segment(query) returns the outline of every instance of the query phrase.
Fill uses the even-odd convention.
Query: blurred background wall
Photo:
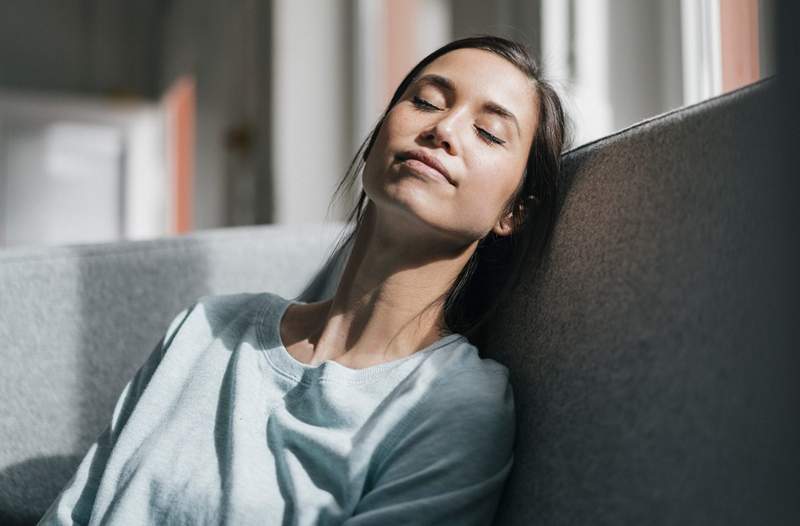
[[[337,221],[345,217],[361,187],[328,209],[333,190],[405,73],[426,54],[452,39],[488,32],[527,43],[562,97],[575,128],[575,147],[664,112],[711,97],[774,74],[774,0],[136,0],[2,0],[0,10],[0,246],[83,243],[156,237],[201,229],[253,224]]]

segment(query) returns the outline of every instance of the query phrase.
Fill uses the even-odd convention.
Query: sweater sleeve
[[[387,447],[377,451],[375,471],[351,517],[344,522],[344,526],[359,526],[392,524],[484,526],[492,523],[505,483],[513,464],[513,447],[515,431],[515,416],[513,392],[505,369],[462,371],[454,376],[441,378],[432,385],[428,394],[387,439]]]
[[[171,322],[167,330],[146,360],[133,377],[126,385],[117,400],[110,422],[90,447],[73,476],[39,521],[38,525],[75,525],[88,523],[96,494],[106,463],[120,433],[177,332],[194,306],[182,310]]]

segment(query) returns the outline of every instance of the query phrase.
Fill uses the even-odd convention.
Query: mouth
[[[422,150],[410,150],[397,154],[396,159],[404,165],[416,172],[436,179],[451,185],[457,186],[444,166],[434,155]]]

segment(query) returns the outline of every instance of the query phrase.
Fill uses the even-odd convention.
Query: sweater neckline
[[[417,362],[436,351],[465,338],[461,333],[452,333],[440,338],[426,347],[408,356],[364,368],[354,369],[332,360],[327,360],[316,365],[311,365],[298,360],[288,352],[280,336],[280,323],[290,305],[308,303],[297,299],[288,299],[273,293],[266,293],[265,301],[259,317],[258,332],[260,344],[271,366],[279,372],[303,383],[309,383],[316,380],[346,383],[363,383],[383,378],[386,373],[403,365]]]

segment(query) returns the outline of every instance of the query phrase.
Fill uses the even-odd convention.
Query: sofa
[[[795,381],[786,356],[793,340],[785,304],[785,277],[794,273],[781,250],[787,231],[775,134],[774,76],[694,105],[663,113],[566,152],[557,218],[542,260],[530,261],[519,285],[475,342],[483,355],[509,367],[517,409],[515,461],[494,524],[780,524],[796,512],[795,409],[789,396]],[[70,478],[91,443],[107,424],[119,393],[161,337],[171,317],[204,294],[269,291],[313,302],[333,295],[350,247],[332,250],[334,240],[349,227],[343,223],[320,224],[231,227],[153,240],[0,250],[0,398],[0,524],[34,524]]]

